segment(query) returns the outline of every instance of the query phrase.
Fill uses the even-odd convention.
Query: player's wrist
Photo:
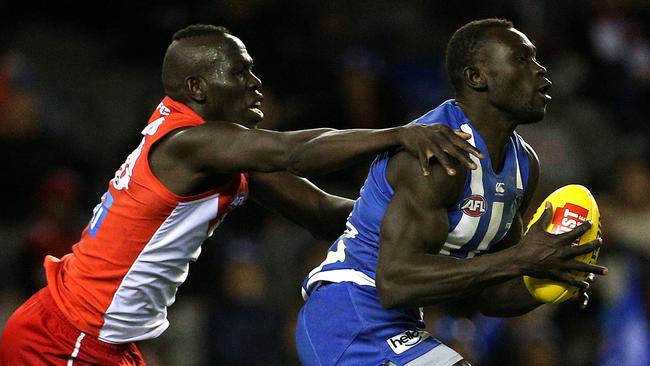
[[[503,268],[504,271],[513,277],[524,276],[522,275],[530,274],[532,270],[531,265],[528,261],[525,260],[526,257],[520,254],[521,244],[518,244],[499,252],[499,256],[503,259],[499,265]]]

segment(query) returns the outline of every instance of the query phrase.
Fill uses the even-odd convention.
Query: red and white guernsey
[[[158,106],[142,133],[143,138],[140,144],[128,157],[108,185],[108,190],[94,210],[92,218],[82,234],[80,241],[73,246],[72,252],[60,259],[48,255],[44,263],[49,289],[57,304],[72,324],[82,331],[110,343],[125,343],[158,337],[168,326],[167,307],[174,303],[177,289],[187,278],[190,261],[196,260],[201,252],[201,246],[228,212],[244,203],[248,194],[248,176],[243,173],[235,174],[222,186],[200,195],[181,197],[168,190],[152,173],[148,160],[149,150],[154,143],[172,131],[180,128],[199,125],[206,122],[185,105],[166,97]]]

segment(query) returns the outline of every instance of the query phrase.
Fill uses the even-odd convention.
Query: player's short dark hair
[[[456,92],[462,91],[463,77],[463,68],[474,64],[479,48],[478,46],[483,39],[488,30],[499,28],[513,28],[513,22],[504,19],[494,18],[489,18],[472,21],[457,29],[450,39],[446,51],[446,67],[448,76],[451,83]]]
[[[193,24],[181,29],[174,33],[172,37],[172,41],[177,41],[183,39],[204,36],[222,36],[226,34],[232,34],[228,29],[222,26],[209,25],[205,24]]]

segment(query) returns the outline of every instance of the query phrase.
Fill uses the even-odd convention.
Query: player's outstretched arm
[[[468,136],[458,133],[443,125],[427,126],[411,124],[393,128],[373,130],[366,129],[336,130],[326,128],[285,132],[279,132],[261,129],[249,129],[237,124],[226,122],[209,122],[197,127],[178,131],[160,144],[168,145],[160,149],[197,168],[193,170],[211,175],[235,172],[257,171],[261,172],[288,171],[300,176],[315,176],[341,169],[361,160],[367,159],[380,151],[393,147],[402,147],[418,158],[420,167],[425,173],[428,169],[430,157],[435,157],[444,165],[450,166],[450,160],[457,160],[467,166],[474,167],[470,159],[466,156],[467,152],[476,155],[481,154],[465,140]],[[449,170],[449,174],[455,174],[454,170]]]
[[[497,252],[462,260],[430,253],[438,253],[446,239],[449,230],[446,208],[455,200],[463,186],[461,177],[448,177],[440,167],[433,167],[431,176],[426,177],[404,174],[417,163],[407,154],[398,154],[389,162],[388,177],[396,191],[382,222],[380,253],[378,263],[376,283],[381,302],[387,307],[402,307],[425,306],[474,294],[480,290],[527,274],[545,278],[549,278],[583,288],[584,284],[570,275],[570,270],[599,273],[607,271],[604,267],[578,262],[575,257],[594,250],[601,244],[596,241],[575,248],[568,244],[584,233],[588,225],[583,225],[570,232],[560,235],[552,235],[543,230],[549,219],[550,214],[540,219],[517,245]]]
[[[253,200],[262,206],[282,215],[291,221],[309,230],[313,236],[320,239],[333,240],[340,236],[345,227],[345,222],[353,207],[355,201],[328,193],[323,191],[307,180],[285,172],[261,173],[253,171],[250,175],[250,193]]]

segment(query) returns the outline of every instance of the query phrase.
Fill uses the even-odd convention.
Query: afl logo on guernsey
[[[464,200],[461,204],[460,208],[464,214],[473,217],[478,217],[484,214],[486,210],[486,201],[483,196],[479,195],[472,195]]]

